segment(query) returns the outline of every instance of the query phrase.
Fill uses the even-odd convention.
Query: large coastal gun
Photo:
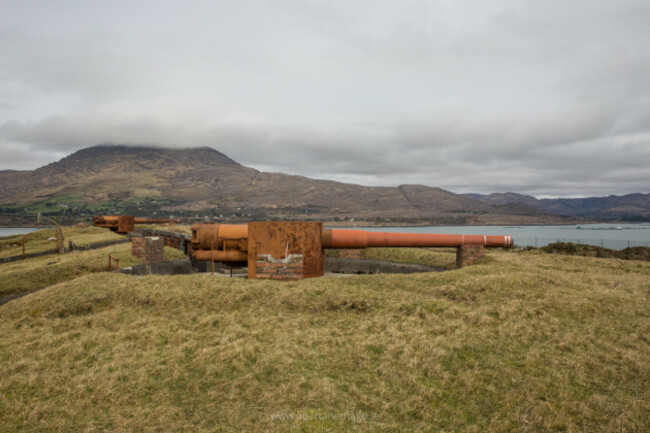
[[[93,226],[98,227],[107,228],[118,233],[124,234],[133,232],[135,224],[154,224],[177,223],[181,223],[181,220],[175,219],[162,219],[144,218],[127,215],[109,215],[107,216],[93,216]]]
[[[321,222],[271,221],[235,225],[214,223],[205,223],[195,224],[192,228],[192,255],[196,260],[234,263],[248,267],[248,278],[270,278],[287,279],[315,277],[324,275],[324,249],[361,249],[371,247],[453,247],[458,248],[457,263],[464,250],[469,251],[471,255],[482,255],[483,248],[510,248],[513,244],[513,237],[508,235],[500,236],[372,232],[361,230],[333,229],[324,229]]]

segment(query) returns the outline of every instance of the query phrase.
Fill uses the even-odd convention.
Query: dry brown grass
[[[165,277],[134,277],[104,273],[88,275],[24,297],[0,308],[0,431],[569,431],[647,431],[650,421],[650,263],[549,255],[534,252],[514,253],[490,251],[486,262],[457,271],[426,274],[356,276],[305,280],[289,283],[221,278],[200,275]]]
[[[108,266],[108,253],[120,259],[120,267],[134,266],[143,262],[131,254],[131,243],[115,245],[96,250],[74,252],[62,255],[51,255],[2,264],[0,266],[0,298],[8,295],[43,288],[61,282],[70,280],[86,274],[105,271]],[[165,257],[169,260],[181,258],[185,258],[183,252],[165,246]]]

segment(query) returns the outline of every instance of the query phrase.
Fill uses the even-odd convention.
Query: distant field
[[[191,225],[174,224],[166,225],[144,224],[138,224],[134,227],[137,229],[142,228],[151,228],[178,233],[191,235],[192,231],[191,229]]]
[[[428,274],[349,276],[286,282],[233,279],[208,275],[135,277],[105,273],[88,274],[3,305],[0,313],[0,431],[406,431],[647,431],[650,421],[650,262],[544,254],[538,251],[515,252],[491,251],[480,264],[459,270]],[[385,250],[366,253],[405,260],[445,262],[454,256],[449,252]]]
[[[90,243],[94,243],[112,240],[123,239],[123,236],[106,229],[94,227],[78,228],[80,227],[62,227],[66,248],[70,240],[79,245],[86,245]],[[27,254],[51,250],[56,248],[55,242],[47,240],[56,236],[56,229],[43,229],[25,235],[26,241],[25,247]],[[7,257],[22,255],[22,235],[14,236],[0,237],[0,257]]]

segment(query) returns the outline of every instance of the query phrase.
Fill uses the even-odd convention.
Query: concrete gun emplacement
[[[177,223],[181,223],[181,220],[173,219],[162,219],[144,218],[127,215],[107,215],[105,216],[93,216],[93,225],[96,227],[100,227],[107,228],[118,233],[124,234],[133,232],[135,228],[135,224],[154,224]]]
[[[248,266],[248,278],[261,278],[290,279],[315,277],[324,275],[324,249],[361,249],[371,247],[457,247],[457,266],[463,267],[463,251],[471,251],[470,255],[475,258],[482,254],[484,248],[508,248],[513,246],[513,237],[508,235],[503,236],[373,232],[362,230],[334,229],[324,229],[321,222],[272,221],[241,224],[200,223],[192,226],[192,255],[196,260],[222,262]]]

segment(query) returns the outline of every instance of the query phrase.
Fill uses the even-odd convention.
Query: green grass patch
[[[447,269],[454,269],[456,266],[456,248],[367,248],[362,251],[362,257],[368,259],[383,260],[404,263],[412,263]]]
[[[77,245],[86,245],[106,241],[124,239],[124,236],[115,233],[106,229],[94,227],[62,227],[66,248],[70,239]],[[56,241],[50,241],[47,239],[56,237],[56,229],[43,229],[25,235],[26,242],[25,249],[27,254],[40,252],[54,249],[56,246]],[[13,236],[0,237],[0,257],[5,257],[18,256],[22,254],[22,235]]]
[[[83,199],[80,195],[76,195],[63,195],[36,202],[19,204],[4,204],[0,206],[5,211],[22,211],[29,215],[35,215],[39,213],[46,215],[57,215],[65,212],[67,208],[83,205]]]
[[[554,255],[533,251],[521,252],[487,251],[490,261],[445,273],[351,276],[284,282],[212,277],[207,274],[136,277],[97,272],[43,290],[0,306],[0,431],[385,431],[645,431],[650,423],[650,263]]]

